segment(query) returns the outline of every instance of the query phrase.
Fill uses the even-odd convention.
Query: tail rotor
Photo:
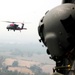
[[[21,26],[22,30],[24,26],[24,23],[22,23],[22,28]]]

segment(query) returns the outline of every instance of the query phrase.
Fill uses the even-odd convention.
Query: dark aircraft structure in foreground
[[[19,31],[23,30],[27,30],[27,28],[22,28],[24,27],[24,23],[18,22],[5,21],[2,22],[4,22],[11,23],[5,28],[9,30],[7,31],[11,30],[16,31],[14,30],[19,30]],[[15,23],[19,23],[23,26],[19,27],[19,25]]]
[[[54,60],[56,62],[56,66],[54,67],[53,72],[54,72],[53,75],[75,75],[75,3],[74,5],[75,1],[75,0],[63,0],[61,5],[60,5],[56,7],[51,10],[47,11],[40,21],[38,28],[38,33],[40,37],[40,41],[39,39],[40,43],[42,41],[47,48],[47,54],[50,55],[50,59]]]

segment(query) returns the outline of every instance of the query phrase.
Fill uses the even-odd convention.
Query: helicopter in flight
[[[27,28],[24,28],[24,23],[18,22],[5,21],[2,22],[4,22],[11,23],[5,28],[9,31],[10,30],[16,31],[14,30],[19,30],[21,33],[21,30],[27,30]],[[15,23],[19,23],[23,26],[19,27],[19,26],[20,25]]]

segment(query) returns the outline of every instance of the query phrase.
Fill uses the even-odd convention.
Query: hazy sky
[[[50,10],[55,7],[61,4],[62,0],[0,0],[0,41],[1,43],[2,41],[14,43],[15,42],[19,43],[24,42],[28,43],[29,42],[37,42],[39,38],[37,28],[39,24],[40,19],[42,18],[47,10]],[[6,28],[7,24],[8,25],[10,24],[2,22],[1,21],[12,21],[23,22],[23,21],[25,22],[25,26],[23,26],[27,28],[27,30],[22,30],[20,34],[20,31],[14,31],[16,32],[12,31],[8,31]],[[26,23],[27,22],[29,23]]]

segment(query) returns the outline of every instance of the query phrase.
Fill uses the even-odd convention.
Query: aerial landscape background
[[[47,55],[46,50],[47,48],[42,44],[44,43],[40,43],[39,40],[40,38],[38,34],[38,28],[40,20],[45,14],[46,11],[50,10],[55,7],[61,4],[61,0],[0,0],[0,75],[30,75],[48,75],[52,74],[52,69],[55,65],[55,62],[48,57],[51,57]],[[24,27],[28,29],[27,30],[17,31],[14,32],[13,30],[8,31],[6,28],[10,23],[3,22],[3,21],[7,21],[20,22],[24,22]],[[21,27],[21,24],[18,25]]]

